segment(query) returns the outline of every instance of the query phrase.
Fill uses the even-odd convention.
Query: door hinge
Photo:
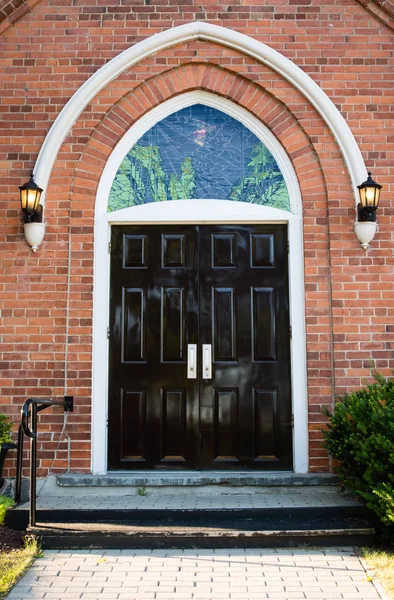
[[[111,254],[112,248],[112,244],[110,241],[108,244],[108,253]]]
[[[289,336],[291,340],[292,338],[292,326],[289,326]]]
[[[107,330],[107,337],[109,340],[110,336],[110,328],[108,325]]]
[[[294,414],[292,414],[291,419],[291,424],[293,428],[294,426]]]
[[[290,244],[288,240],[287,242],[287,253],[291,252],[290,251]]]

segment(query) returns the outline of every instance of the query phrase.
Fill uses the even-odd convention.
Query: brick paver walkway
[[[355,550],[351,547],[339,548],[319,548],[309,549],[201,550],[165,550],[59,551],[46,551],[44,557],[39,559],[11,592],[6,600],[38,599],[53,600],[76,600],[113,599],[136,600],[144,599],[181,600],[236,600],[263,599],[294,600],[300,599],[317,600],[333,599],[354,600],[368,600],[381,598],[377,590],[369,580]]]

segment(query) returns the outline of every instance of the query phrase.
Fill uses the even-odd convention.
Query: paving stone
[[[14,588],[7,600],[92,600],[96,599],[121,600],[256,600],[302,600],[379,600],[380,596],[372,583],[367,580],[365,571],[352,547],[338,548],[295,549],[211,550],[116,551],[46,552]]]
[[[102,593],[104,594],[100,594],[99,598],[108,599],[115,599],[119,598],[119,594],[117,593]],[[81,597],[81,600],[96,600],[96,598],[98,598],[97,594],[87,593],[83,593]]]

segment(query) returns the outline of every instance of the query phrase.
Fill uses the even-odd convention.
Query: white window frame
[[[110,263],[109,245],[112,224],[178,224],[285,223],[288,227],[289,255],[289,293],[290,321],[292,330],[291,349],[291,371],[292,405],[294,422],[293,435],[293,469],[295,473],[308,473],[308,416],[307,393],[303,239],[301,195],[296,175],[290,160],[282,146],[269,130],[249,112],[228,100],[203,91],[194,91],[175,97],[154,108],[129,129],[112,152],[103,171],[97,193],[95,217],[94,284],[93,307],[93,367],[92,390],[92,473],[105,474],[107,470],[108,372],[108,353],[109,343],[107,332],[109,321]],[[144,133],[159,121],[176,111],[197,103],[206,105],[222,111],[243,123],[267,146],[281,169],[289,194],[291,210],[287,211],[239,202],[218,199],[206,200],[185,200],[151,203],[107,213],[109,193],[115,175],[125,155]]]

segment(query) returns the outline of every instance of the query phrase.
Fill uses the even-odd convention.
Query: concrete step
[[[138,516],[124,514],[122,519],[113,514],[105,515],[105,519],[98,519],[99,514],[82,515],[74,522],[68,520],[75,515],[69,514],[66,519],[53,521],[38,522],[37,527],[27,529],[39,537],[44,548],[166,548],[268,547],[276,547],[300,545],[358,545],[372,543],[374,536],[374,527],[368,519],[362,516],[339,515],[338,510],[325,515],[323,511],[308,511],[301,509],[286,512],[280,509],[267,512],[256,511],[245,513],[245,511],[175,511],[171,514],[161,514],[157,511],[144,512],[138,511]]]
[[[104,475],[76,474],[72,473],[59,475],[57,479],[57,485],[63,488],[96,488],[155,487],[161,488],[184,487],[222,486],[236,487],[255,486],[307,486],[336,485],[339,479],[335,474],[321,473],[297,474],[290,472],[217,471],[178,471],[164,472],[140,471],[142,472],[112,473]]]
[[[232,509],[309,508],[344,506],[359,506],[363,504],[351,494],[343,491],[340,487],[331,485],[321,486],[226,486],[216,485],[181,487],[174,486],[129,488],[117,487],[104,488],[96,487],[87,488],[79,487],[59,488],[53,480],[38,481],[37,509],[67,509],[72,508],[80,510],[95,509],[111,510],[116,509],[129,510],[144,509]],[[28,505],[21,504],[18,509],[25,509]]]
[[[71,509],[37,510],[37,527],[26,529],[40,537],[44,548],[176,548],[241,547],[309,545],[367,544],[372,542],[374,535],[374,527],[371,513],[363,507],[347,507],[278,509],[220,510],[90,510],[80,511]],[[5,523],[10,527],[21,529],[27,526],[28,510],[8,509]]]
[[[104,531],[98,528],[87,530],[80,527],[72,529],[63,530],[53,527],[47,524],[44,533],[41,527],[31,528],[28,532],[37,536],[43,549],[185,549],[214,548],[259,548],[274,547],[279,548],[301,546],[366,546],[374,543],[375,535],[374,529],[369,527],[339,528],[328,530],[296,530],[292,531],[272,530],[251,532],[240,530],[230,532],[217,529],[192,531],[186,532],[181,529],[165,530],[146,530],[143,534],[124,527],[115,531]]]
[[[213,474],[207,476],[203,473],[182,475],[178,473],[120,474],[106,476],[66,475],[39,481],[37,503],[37,526],[31,530],[42,538],[43,548],[194,548],[278,546],[332,544],[368,544],[374,536],[374,522],[370,513],[361,502],[335,484],[337,479],[329,475],[316,475],[228,473]],[[28,523],[29,507],[27,503],[7,510],[6,522],[9,527],[25,529]]]
[[[263,486],[251,485],[239,486],[215,484],[193,486],[178,486],[104,487],[96,486],[58,487],[55,477],[49,477],[37,482],[37,508],[48,510],[56,509],[65,510],[72,508],[76,510],[119,510],[174,509],[209,510],[262,509],[281,508],[285,509],[302,508],[359,507],[363,504],[350,493],[344,491],[337,485],[287,485]],[[23,510],[29,507],[28,503],[17,506],[15,510]]]
[[[374,515],[363,504],[349,506],[274,508],[237,508],[169,509],[142,509],[96,508],[92,509],[66,508],[62,507],[49,509],[37,508],[37,521],[44,523],[50,522],[63,524],[72,523],[122,523],[134,521],[141,524],[152,521],[156,523],[166,522],[188,524],[190,520],[201,520],[205,519],[228,522],[239,519],[259,520],[259,522],[275,520],[291,528],[291,522],[313,523],[327,519],[333,524],[335,520],[356,518],[371,521]],[[18,506],[8,509],[6,513],[5,522],[8,527],[19,530],[27,529],[29,518],[29,508],[27,504],[22,507]]]

